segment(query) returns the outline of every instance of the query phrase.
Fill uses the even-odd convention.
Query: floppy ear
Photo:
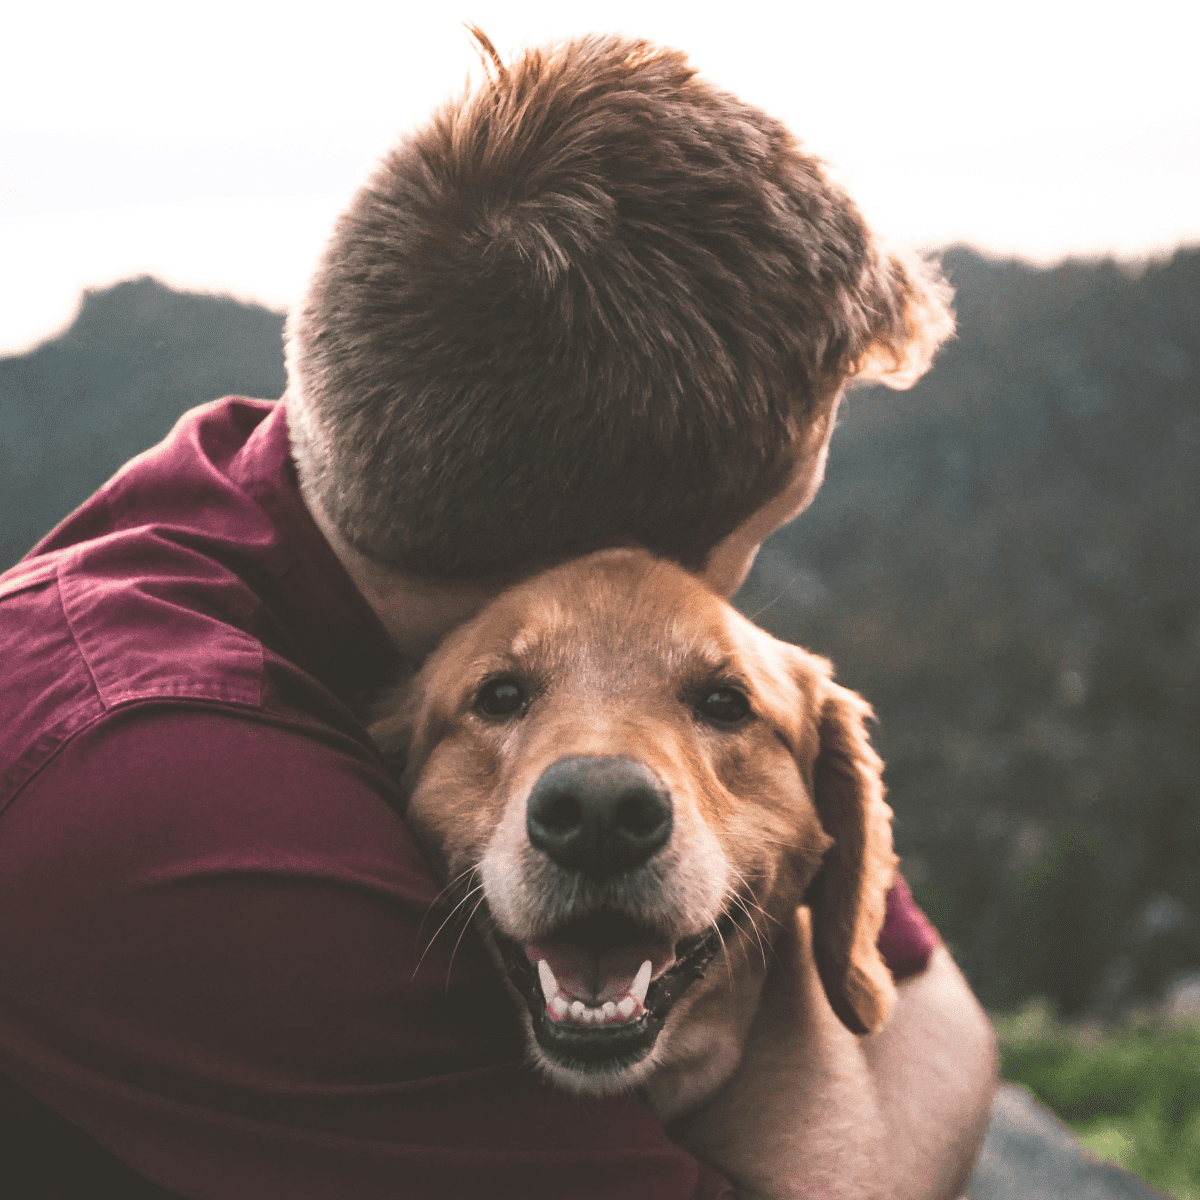
[[[390,774],[398,781],[405,775],[419,718],[414,684],[411,680],[386,689],[372,698],[364,707],[362,718]]]
[[[897,860],[892,848],[890,808],[885,804],[881,760],[869,743],[864,723],[872,714],[870,706],[855,693],[827,681],[819,719],[819,752],[814,771],[814,801],[822,826],[834,841],[805,897],[812,910],[813,946],[818,972],[832,1008],[849,1030],[859,1034],[874,1032],[887,1020],[896,996],[892,979],[876,948]]]

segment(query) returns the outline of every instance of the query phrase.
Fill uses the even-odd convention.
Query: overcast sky
[[[966,240],[990,252],[1050,262],[1066,255],[1145,257],[1200,240],[1200,4],[1195,0],[1144,0],[1140,3],[1011,0],[1001,5],[935,0],[699,4],[644,0],[394,2],[345,0],[322,7],[260,0],[43,2],[6,13],[0,87],[0,353],[22,350],[68,322],[82,290],[148,271],[176,285],[233,294],[284,307],[296,296],[332,219],[380,151],[463,82],[475,59],[461,22],[476,21],[506,54],[521,45],[594,29],[618,29],[680,47],[707,76],[787,121],[809,148],[822,155],[881,232],[922,247]]]

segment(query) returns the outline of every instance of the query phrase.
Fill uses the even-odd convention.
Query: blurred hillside
[[[907,394],[862,390],[846,406],[821,496],[807,516],[768,542],[738,604],[767,628],[833,657],[841,679],[873,700],[907,876],[989,1007],[1005,1007],[1034,992],[1049,995],[1065,1013],[1104,1012],[1154,992],[1176,971],[1200,967],[1200,435],[1200,250],[1187,250],[1135,274],[1108,262],[1040,270],[958,249],[945,256],[958,296],[960,334],[928,378]],[[183,295],[143,278],[88,295],[71,329],[25,356],[0,359],[0,564],[8,565],[130,456],[160,438],[184,409],[228,392],[273,397],[283,390],[281,315],[226,299]]]
[[[829,654],[843,679],[874,702],[906,873],[988,1005],[1001,1008],[1030,993],[1047,993],[1065,1013],[1102,1012],[1157,990],[1169,975],[1200,963],[1200,250],[1183,251],[1135,276],[1110,263],[1041,270],[953,249],[944,260],[956,290],[961,334],[911,393],[863,392],[852,397],[833,446],[825,487],[809,513],[769,542],[739,603],[768,629]]]
[[[116,471],[127,459],[161,439],[183,411],[231,392],[274,399],[286,386],[282,357],[283,315],[226,298],[178,293],[147,276],[86,295],[70,329],[26,354],[0,358],[0,513],[0,569],[6,568]]]

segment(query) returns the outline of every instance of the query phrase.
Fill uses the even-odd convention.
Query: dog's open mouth
[[[507,972],[530,1009],[535,1036],[542,1049],[565,1066],[582,1071],[609,1070],[637,1062],[651,1050],[674,1003],[695,980],[700,979],[722,943],[724,917],[705,933],[674,942],[619,913],[596,912],[558,926],[545,938],[525,944],[494,934]]]

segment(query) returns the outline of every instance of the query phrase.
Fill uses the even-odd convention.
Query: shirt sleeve
[[[155,1185],[193,1200],[474,1199],[480,1196],[554,1200],[733,1200],[729,1183],[676,1146],[639,1098],[581,1099],[553,1089],[527,1067],[516,1010],[464,917],[435,904],[436,889],[394,804],[391,785],[367,750],[335,733],[226,709],[181,703],[138,705],[109,714],[70,741],[15,798],[0,822],[0,1072]]]
[[[923,971],[940,939],[935,928],[921,909],[916,904],[906,882],[898,872],[887,900],[885,919],[878,942],[881,957],[897,981],[916,975]]]

